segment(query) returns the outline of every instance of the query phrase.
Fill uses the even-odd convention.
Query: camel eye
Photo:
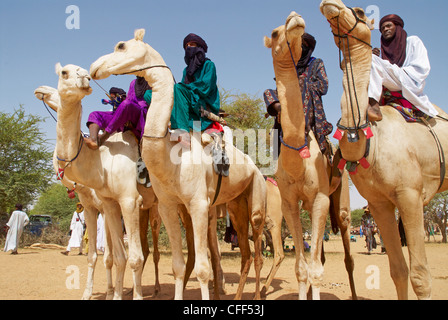
[[[273,31],[271,37],[273,38],[271,39],[276,39],[278,36],[278,31]]]
[[[118,44],[117,49],[120,50],[124,50],[125,46],[125,44],[126,43],[122,42]]]
[[[364,11],[360,9],[356,9],[355,11],[359,18],[361,19],[365,18],[365,13]]]

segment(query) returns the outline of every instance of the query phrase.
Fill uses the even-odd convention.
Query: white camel
[[[112,53],[102,57],[93,63],[90,69],[91,76],[95,79],[104,79],[111,75],[128,73],[144,77],[153,90],[151,106],[148,112],[142,146],[142,156],[149,171],[152,184],[159,201],[159,212],[166,227],[170,240],[173,257],[173,271],[175,279],[175,299],[182,299],[185,270],[185,264],[182,252],[180,227],[177,215],[178,204],[184,204],[192,220],[196,258],[195,263],[195,271],[200,284],[202,299],[209,299],[208,285],[209,273],[209,264],[207,256],[207,229],[209,208],[214,205],[235,202],[243,205],[247,219],[253,226],[255,244],[256,298],[260,298],[259,289],[259,277],[262,264],[261,249],[261,236],[265,218],[266,187],[263,177],[251,159],[235,148],[230,143],[226,143],[226,150],[232,162],[229,176],[222,179],[221,191],[217,195],[218,175],[214,173],[210,154],[206,153],[201,143],[201,135],[193,134],[191,141],[191,150],[182,149],[176,142],[171,142],[168,128],[174,101],[173,93],[174,79],[160,54],[142,40],[146,31],[140,29],[135,32],[135,38],[125,42],[119,42]],[[249,257],[243,256],[242,276],[236,298],[241,298],[245,275],[250,263],[250,253]]]
[[[114,135],[98,150],[91,150],[83,147],[83,139],[80,128],[82,107],[81,100],[92,91],[89,84],[90,77],[87,71],[77,66],[69,65],[63,67],[58,63],[56,67],[56,72],[59,76],[58,90],[60,98],[60,107],[58,111],[56,154],[59,174],[63,173],[68,179],[93,189],[102,202],[105,215],[105,223],[108,228],[113,259],[117,269],[117,275],[114,295],[114,299],[122,299],[124,271],[126,266],[127,256],[124,245],[121,221],[122,214],[129,239],[129,264],[133,271],[134,299],[142,299],[141,277],[145,258],[143,249],[147,252],[147,248],[142,248],[140,229],[140,210],[152,207],[156,201],[155,196],[151,189],[147,189],[137,184],[136,162],[138,158],[138,148],[135,139],[128,133]]]
[[[102,202],[98,197],[94,190],[83,185],[69,180],[67,176],[63,176],[61,183],[69,189],[77,192],[80,202],[83,204],[86,221],[87,231],[89,235],[88,272],[86,287],[83,296],[83,300],[88,300],[92,297],[93,287],[93,277],[97,259],[97,249],[96,245],[97,233],[97,212],[105,213]],[[151,227],[154,249],[153,256],[153,260],[155,267],[155,274],[154,297],[160,292],[160,287],[158,270],[158,266],[160,255],[158,248],[158,240],[161,224],[161,220],[157,208],[157,203],[152,191],[148,190],[150,192],[145,191],[146,197],[150,199],[146,205],[150,209],[144,209],[140,211],[141,227],[141,237],[145,262],[150,251],[147,246],[147,236],[148,218]],[[112,277],[113,256],[110,251],[112,247],[110,231],[108,226],[105,221],[106,247],[105,245],[104,260],[108,282],[107,289],[107,297],[112,299],[114,292]],[[44,101],[53,111],[57,112],[61,104],[58,90],[48,86],[41,86],[34,91],[36,99]],[[55,151],[53,158],[54,168],[57,174],[58,168],[56,150]]]
[[[85,209],[86,224],[89,235],[88,275],[86,288],[82,298],[87,301],[92,297],[93,283],[93,276],[97,258],[96,249],[96,229],[97,225],[96,216],[97,212],[104,212],[101,200],[99,200],[94,190],[77,183],[76,188],[79,198]],[[147,236],[148,218],[151,226],[153,243],[154,248],[153,257],[155,268],[155,283],[154,296],[157,296],[161,289],[159,280],[158,263],[160,258],[160,254],[158,248],[158,241],[161,224],[161,219],[157,209],[157,204],[151,202],[146,206],[151,206],[151,210],[142,210],[140,220],[142,247],[147,244]],[[215,285],[215,299],[219,299],[219,290],[223,291],[224,281],[220,263],[219,250],[216,235],[217,216],[214,207],[210,212],[209,239],[209,245],[212,257]],[[187,244],[189,248],[188,253],[186,276],[185,281],[185,285],[193,269],[194,259],[193,236],[191,232],[191,222],[184,208],[180,208],[179,214],[187,231]],[[57,89],[47,86],[41,86],[35,90],[36,98],[43,101],[53,110],[57,112],[60,107],[60,97]],[[112,298],[113,294],[112,275],[111,271],[113,263],[113,258],[108,247],[111,247],[110,240],[109,229],[106,225],[106,248],[104,256],[104,260],[108,282],[107,296]],[[64,176],[61,182],[70,190],[75,190],[75,183]],[[58,171],[56,151],[53,158],[55,171]],[[150,248],[144,247],[145,262]]]
[[[88,300],[92,297],[94,272],[97,260],[97,249],[96,245],[97,241],[97,212],[103,212],[102,203],[98,198],[94,190],[69,180],[67,177],[63,177],[61,182],[66,188],[72,192],[76,190],[78,197],[84,208],[84,214],[86,221],[87,231],[89,235],[88,266],[88,273],[86,287],[83,296],[83,300]],[[60,105],[60,98],[57,89],[46,86],[41,86],[34,91],[34,93],[37,99],[43,101],[56,112]],[[107,247],[104,257],[104,261],[107,273],[111,272],[112,263],[109,262],[113,261],[109,257],[109,251]],[[56,152],[56,148],[53,157],[53,164],[56,174],[58,169]],[[112,288],[112,283],[108,284],[108,288]],[[112,277],[108,276],[109,280]]]

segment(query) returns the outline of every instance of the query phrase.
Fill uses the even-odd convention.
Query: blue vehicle
[[[30,223],[26,226],[26,229],[32,234],[37,236],[41,236],[42,230],[52,225],[52,217],[48,215],[32,215],[28,218],[30,219]]]

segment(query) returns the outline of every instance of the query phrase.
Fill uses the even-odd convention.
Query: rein
[[[116,76],[121,75],[125,75],[132,74],[138,72],[144,71],[149,69],[158,68],[167,68],[171,73],[173,77],[174,82],[177,83],[177,82],[170,68],[166,65],[155,65],[151,66],[145,67],[139,69],[127,72],[117,74],[113,74]]]
[[[353,71],[353,67],[350,46],[350,37],[372,48],[371,44],[353,35],[352,33],[358,25],[360,23],[367,25],[367,23],[358,17],[354,9],[349,7],[349,8],[356,20],[355,25],[348,31],[341,31],[339,19],[339,16],[336,17],[337,24],[335,26],[328,18],[327,20],[333,28],[337,29],[337,34],[332,31],[333,35],[339,39],[339,59],[341,70],[344,70],[342,61],[344,61],[345,73],[347,76],[347,81],[349,100],[354,127],[346,127],[340,124],[342,119],[339,120],[337,124],[337,130],[334,136],[334,139],[341,140],[345,132],[347,132],[347,137],[349,142],[352,143],[359,141],[359,130],[363,131],[367,138],[365,155],[359,161],[348,161],[342,158],[338,166],[339,170],[343,170],[345,166],[351,175],[357,174],[357,168],[359,164],[366,169],[370,168],[370,163],[366,160],[370,152],[370,139],[373,135],[367,113],[366,118],[366,123],[361,125],[361,113],[359,101],[356,89],[355,78]],[[342,60],[342,52],[347,52],[349,55]],[[352,90],[352,86],[353,84],[354,100],[351,94]],[[358,120],[356,122],[355,108],[357,112]]]
[[[353,66],[351,57],[350,42],[350,37],[362,42],[372,48],[370,44],[354,36],[352,33],[360,22],[365,24],[367,23],[359,18],[353,8],[349,8],[356,20],[355,25],[347,32],[343,31],[344,35],[341,35],[341,30],[339,20],[339,16],[337,16],[337,23],[336,27],[330,20],[327,20],[333,28],[337,28],[338,32],[336,35],[332,30],[333,35],[339,39],[339,56],[340,66],[342,70],[342,52],[348,52],[348,57],[344,58],[345,71],[347,78],[347,83],[349,95],[349,99],[353,122],[355,126],[350,128],[342,127],[338,121],[338,130],[348,130],[351,134],[350,142],[355,142],[359,140],[358,130],[369,123],[367,116],[366,123],[362,127],[360,123],[361,119],[361,115],[358,97],[355,82],[355,77],[353,71]],[[354,101],[350,93],[352,85],[350,83],[350,79],[353,85]],[[356,123],[355,107],[358,114],[358,120]],[[350,67],[350,73],[349,70],[349,65]]]
[[[56,154],[56,157],[58,161],[66,163],[64,167],[62,168],[59,167],[59,163],[58,166],[57,180],[62,180],[64,176],[64,172],[67,167],[78,158],[82,149],[84,142],[84,138],[82,133],[81,132],[79,146],[78,151],[74,158],[73,158],[69,160],[59,158]]]
[[[310,158],[310,154],[308,146],[308,140],[306,134],[305,137],[305,144],[297,148],[289,145],[284,141],[283,136],[283,132],[281,132],[279,136],[280,140],[282,144],[283,145],[288,148],[295,151],[298,151],[302,159]],[[299,87],[300,85],[300,78],[298,73],[297,72],[297,67],[291,47],[290,43],[286,38],[286,40],[291,57],[294,68],[296,72],[298,81],[299,81]]]
[[[174,83],[178,83],[177,82],[170,68],[166,65],[155,65],[151,66],[145,67],[139,69],[127,72],[117,74],[113,74],[116,75],[114,76],[131,74],[138,72],[144,71],[149,69],[158,68],[164,68],[168,69],[171,73],[173,77]],[[169,130],[168,127],[164,136],[155,136],[143,135],[143,138],[152,139],[164,139],[168,134]]]

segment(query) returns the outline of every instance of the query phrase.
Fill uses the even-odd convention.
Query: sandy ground
[[[0,251],[0,265],[2,269],[0,276],[0,300],[77,300],[82,297],[87,275],[87,256],[77,256],[77,249],[68,256],[61,255],[60,250],[48,249],[20,249],[18,256]],[[352,242],[352,252],[355,262],[355,272],[356,290],[360,299],[379,300],[396,299],[396,291],[389,275],[388,256],[380,253],[380,246],[370,255],[366,255],[365,240],[358,238],[358,242]],[[321,300],[345,300],[352,299],[343,260],[343,249],[340,239],[332,238],[325,246],[327,261],[325,265],[324,283],[321,292]],[[426,245],[427,256],[433,280],[433,300],[448,300],[448,245],[433,242]],[[171,269],[171,257],[169,253],[163,253],[160,263],[160,279],[162,291],[156,298],[152,297],[154,286],[154,266],[150,257],[143,274],[143,286],[144,300],[170,300],[174,294],[174,284]],[[295,257],[292,253],[288,253],[279,270],[267,294],[267,300],[296,300],[298,287],[294,272]],[[226,280],[226,294],[220,297],[224,300],[233,299],[238,286],[240,265],[239,250],[230,251],[230,245],[222,243],[223,258],[222,264]],[[106,278],[102,255],[100,254],[96,268],[93,300],[105,300]],[[195,300],[200,298],[199,284],[193,273],[185,292],[185,299]],[[253,298],[255,273],[251,267],[243,298],[249,300]],[[132,273],[128,266],[125,277],[125,299],[132,299]],[[265,258],[262,273],[263,280],[268,275],[273,259]],[[374,274],[379,288],[371,288],[371,279]],[[410,299],[417,299],[410,285],[409,294]],[[403,248],[406,258],[408,258],[407,248]]]

